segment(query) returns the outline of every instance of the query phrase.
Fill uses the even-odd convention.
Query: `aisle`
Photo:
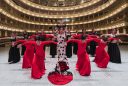
[[[103,69],[97,68],[94,62],[91,62],[92,71],[91,76],[87,77],[80,76],[75,69],[75,65],[77,58],[75,55],[71,58],[69,60],[70,66],[70,70],[73,74],[73,78],[74,78],[72,82],[64,86],[128,86],[128,46],[123,46],[121,47],[122,59],[123,64],[117,64],[109,63],[109,65],[107,69]],[[22,69],[21,66],[22,60],[20,63],[14,64],[9,64],[7,63],[8,55],[8,48],[1,48],[0,46],[0,86],[54,86],[47,80],[47,76],[50,71],[54,70],[55,65],[57,60],[57,58],[50,58],[50,57],[48,54],[46,57],[46,69],[47,67],[46,73],[42,78],[42,79],[37,80],[31,79],[30,74],[31,69]],[[91,61],[93,60],[93,57],[90,57]]]

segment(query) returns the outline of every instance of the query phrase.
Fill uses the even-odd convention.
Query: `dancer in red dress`
[[[32,62],[34,54],[34,49],[33,44],[34,46],[34,41],[20,40],[19,40],[15,43],[17,44],[21,44],[21,45],[26,47],[26,48],[23,58],[22,68],[31,68],[32,64]],[[20,47],[21,47],[21,46],[20,45]]]
[[[96,55],[94,61],[97,65],[99,68],[107,68],[107,66],[109,62],[110,57],[109,56],[105,49],[106,45],[106,43],[101,39],[94,39],[95,42],[98,43],[98,47],[96,49]]]
[[[22,68],[31,68],[34,55],[34,41],[28,41],[22,44],[23,45],[26,47],[26,50],[24,54],[23,59]]]
[[[90,39],[86,39],[85,35],[84,37],[83,35],[81,39],[83,40],[78,40],[74,39],[67,41],[70,42],[74,42],[78,44],[78,48],[77,55],[78,59],[76,65],[77,70],[79,71],[80,75],[85,76],[89,76],[91,72],[91,69],[89,57],[86,51],[87,44],[92,40]]]
[[[44,46],[52,43],[56,44],[56,42],[51,41],[47,41],[41,42],[41,41],[40,37],[37,37],[36,41],[37,40],[34,45],[35,53],[34,58],[32,64],[32,68],[31,77],[35,79],[40,79],[45,72],[45,61],[44,63],[45,56],[44,47],[43,49]]]

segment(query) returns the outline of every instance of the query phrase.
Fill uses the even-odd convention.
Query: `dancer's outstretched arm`
[[[71,42],[72,43],[77,43],[77,44],[81,41],[77,39],[71,39],[67,41],[67,43]]]
[[[53,38],[55,36],[47,34],[46,37],[47,38]]]
[[[44,41],[40,43],[44,45],[43,46],[51,44],[56,44],[57,46],[57,42],[51,41]]]

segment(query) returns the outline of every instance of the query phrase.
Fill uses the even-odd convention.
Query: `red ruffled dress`
[[[26,47],[26,50],[24,54],[23,59],[22,68],[31,68],[34,55],[34,47],[35,41],[28,41],[22,44]]]
[[[31,77],[35,79],[40,79],[45,72],[45,62],[44,61],[45,57],[45,53],[43,48],[44,46],[52,43],[57,44],[55,42],[51,41],[44,41],[43,43],[42,41],[40,45],[35,44],[34,48],[35,46],[35,53],[34,58],[32,64],[32,66]]]
[[[108,54],[105,49],[106,45],[107,44],[103,41],[99,39],[94,39],[94,42],[95,40],[98,44],[98,47],[96,49],[96,55],[94,61],[97,65],[99,68],[107,68],[107,66],[109,62],[110,58]]]
[[[77,55],[78,59],[76,65],[77,70],[79,71],[80,75],[85,76],[89,76],[91,72],[90,60],[88,55],[86,51],[87,43],[91,41],[92,40],[87,39],[89,40],[86,40],[86,42],[82,42],[82,40],[71,40],[68,42],[76,42],[78,44],[78,48]]]

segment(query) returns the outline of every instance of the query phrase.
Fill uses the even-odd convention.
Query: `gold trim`
[[[123,21],[116,23],[117,24],[112,24],[108,26],[97,28],[95,28],[95,32],[96,31],[108,30],[111,29],[118,28],[126,26],[128,26],[127,23],[128,22],[123,22],[125,21],[121,22]],[[20,28],[16,28],[8,26],[2,25],[0,25],[0,29],[12,31],[23,32],[24,32],[24,30]],[[30,30],[24,29],[28,31],[26,32],[36,32],[36,30]],[[87,30],[87,31],[91,31],[92,28],[88,29]]]
[[[83,22],[75,23],[71,23],[66,25],[74,25],[85,24],[97,22],[108,18],[111,17],[120,12],[126,8],[128,7],[128,4],[124,3],[126,4],[124,4],[112,12],[107,15],[103,16],[99,17],[101,18],[96,19]],[[41,25],[45,25],[48,26],[46,25],[53,26],[58,24],[51,24],[45,23],[35,22],[27,20],[24,20],[20,18],[14,16],[7,12],[3,9],[0,8],[0,13],[1,13],[8,17],[17,21],[29,24]]]
[[[48,18],[56,18],[54,19],[58,18],[56,19],[61,18],[59,19],[66,18],[72,18],[86,16],[91,14],[96,13],[103,10],[114,3],[116,0],[111,0],[104,4],[92,10],[81,13],[75,14],[61,15],[57,14],[59,15],[54,15],[42,14],[33,12],[29,10],[28,10],[16,5],[12,0],[4,0],[7,4],[19,11],[25,14],[30,15],[35,17]]]
[[[102,0],[94,0],[96,1],[93,0],[89,2],[78,5],[74,6],[66,7],[53,7],[43,6],[32,2],[28,0],[21,0],[19,1],[27,5],[38,9],[52,11],[66,11],[75,10],[87,7],[95,4],[101,1]]]

